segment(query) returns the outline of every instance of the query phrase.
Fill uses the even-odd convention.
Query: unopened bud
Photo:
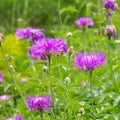
[[[43,71],[48,71],[48,67],[44,65],[43,68],[42,66]]]
[[[5,38],[3,34],[1,32],[0,34],[0,42],[2,42]]]
[[[22,78],[20,81],[21,85],[22,84],[28,81],[28,79],[26,78]]]
[[[108,25],[105,30],[105,35],[108,35],[106,36],[116,38],[117,35],[116,28],[114,25]]]
[[[67,37],[71,37],[72,35],[71,31],[70,33],[69,31],[67,34]]]
[[[68,50],[68,53],[73,54],[74,52],[74,47],[72,46],[70,46]]]
[[[86,113],[85,112],[84,108],[80,108],[79,111],[82,115]]]
[[[65,80],[66,83],[69,83],[70,82],[70,78],[68,77],[66,77]]]
[[[14,67],[11,65],[9,67],[10,72],[14,73],[15,71]]]

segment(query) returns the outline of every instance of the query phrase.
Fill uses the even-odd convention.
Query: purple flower
[[[3,81],[3,78],[4,76],[2,72],[0,70],[0,83],[4,82]]]
[[[75,60],[76,67],[82,70],[91,71],[96,68],[100,67],[102,64],[102,66],[106,64],[107,63],[106,58],[106,56],[101,52],[97,53],[97,54],[93,52],[89,52],[91,53],[80,53],[76,55]]]
[[[2,42],[5,38],[3,34],[1,32],[0,34],[0,42]]]
[[[68,47],[67,46],[66,42],[62,39],[58,38],[47,38],[46,40],[42,41],[35,41],[35,42],[30,50],[30,54],[33,58],[37,59],[35,58],[38,58],[45,60],[49,58],[47,57],[52,54],[62,53],[67,52]]]
[[[113,10],[113,11],[116,10],[117,7],[116,0],[103,0],[103,5],[105,8]]]
[[[0,97],[0,102],[4,100],[5,100],[9,99],[11,95],[3,95],[1,96]]]
[[[50,109],[53,104],[53,102],[51,100],[50,96],[34,96],[36,97],[30,96],[26,103],[27,103],[28,106],[30,110],[40,111],[44,111]]]
[[[36,41],[39,41],[40,39],[40,41],[44,39],[45,37],[45,36],[42,29],[35,29],[30,27],[26,27],[28,28],[22,29],[21,28],[16,31],[16,37],[20,38],[21,40],[23,38],[24,39]]]
[[[6,118],[3,120],[23,120],[23,115],[16,115],[16,117],[14,118]]]
[[[90,18],[86,17],[82,17],[78,19],[75,21],[75,22],[78,27],[82,28],[86,27],[86,26],[90,28],[94,26],[93,20]]]

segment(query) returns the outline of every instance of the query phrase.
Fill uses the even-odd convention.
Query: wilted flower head
[[[117,35],[116,28],[114,25],[108,25],[105,30],[105,35],[109,36],[110,37],[116,38]]]
[[[16,115],[16,117],[14,118],[6,118],[3,120],[23,120],[23,115]]]
[[[30,50],[30,54],[34,59],[39,58],[44,60],[48,59],[48,56],[52,54],[62,53],[67,52],[67,46],[66,42],[62,39],[58,38],[47,38],[46,40],[42,41],[37,41],[35,42]]]
[[[3,34],[1,32],[0,34],[0,42],[2,42],[5,38]]]
[[[0,70],[0,83],[4,82],[3,81],[3,78],[4,76],[2,72]]]
[[[106,56],[101,52],[97,53],[91,52],[89,53],[80,53],[76,55],[75,60],[76,67],[82,70],[91,71],[96,68],[100,67],[102,64],[102,66],[106,64]]]
[[[0,102],[4,100],[5,100],[9,99],[11,95],[3,95],[1,96],[0,97]]]
[[[16,32],[16,37],[20,38],[20,39],[24,38],[24,39],[36,41],[40,40],[40,41],[44,39],[45,37],[45,36],[42,29],[37,29],[29,27],[28,27],[24,29],[22,28],[18,29]]]
[[[90,28],[94,26],[93,20],[90,18],[86,17],[82,17],[77,20],[75,22],[78,27],[82,28],[86,27],[86,26]]]
[[[113,10],[113,11],[117,9],[117,5],[116,0],[103,0],[103,5],[105,8]]]
[[[30,110],[40,111],[44,111],[50,109],[53,104],[53,102],[51,100],[50,96],[34,96],[36,97],[30,96],[26,103],[27,103],[28,106]]]

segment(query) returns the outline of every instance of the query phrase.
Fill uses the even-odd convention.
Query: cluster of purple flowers
[[[3,78],[4,76],[2,72],[0,70],[0,83],[4,82],[3,81]]]
[[[50,109],[53,104],[53,102],[51,100],[50,96],[34,96],[36,97],[30,96],[26,103],[27,103],[28,106],[30,110],[41,111],[41,112],[46,110]]]
[[[14,118],[6,118],[3,120],[23,120],[23,118],[24,120],[23,115],[16,115],[16,117]]]
[[[35,41],[43,40],[45,37],[44,32],[43,34],[43,29],[36,29],[29,27],[28,27],[24,29],[22,28],[18,29],[16,32],[16,37],[20,38],[18,39],[23,39],[21,38],[25,39]]]
[[[87,17],[82,17],[78,19],[75,21],[75,22],[77,26],[81,28],[88,27],[90,28],[94,26],[94,23],[92,19]]]
[[[116,0],[103,0],[103,4],[106,9],[109,9],[115,11],[117,8]]]
[[[42,41],[35,41],[35,42],[30,50],[30,54],[34,59],[39,58],[45,60],[49,59],[48,58],[48,56],[50,56],[52,54],[62,53],[67,52],[68,47],[67,46],[66,42],[62,39],[58,38],[48,38]]]
[[[91,53],[80,53],[76,55],[75,61],[77,68],[81,69],[82,70],[91,71],[96,68],[100,67],[101,65],[105,65],[107,63],[106,60],[106,56],[101,52],[97,53],[97,54],[93,52],[89,52]]]

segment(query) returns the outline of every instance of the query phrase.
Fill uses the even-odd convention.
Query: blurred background
[[[22,28],[29,26],[36,27],[40,27],[46,29],[50,29],[48,28],[54,27],[60,24],[61,22],[65,24],[63,25],[73,25],[75,20],[81,16],[93,16],[93,18],[97,19],[98,17],[96,17],[98,10],[100,14],[100,9],[102,5],[102,0],[79,0],[1,0],[0,3],[0,31],[3,33],[15,32],[17,28],[23,27]],[[99,16],[99,18],[102,17],[103,16]],[[94,14],[93,12],[94,10]],[[96,10],[96,14],[95,13]]]

